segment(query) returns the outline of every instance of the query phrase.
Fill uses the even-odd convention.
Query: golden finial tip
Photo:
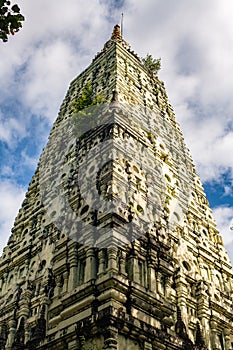
[[[113,39],[116,39],[122,40],[121,30],[119,25],[118,24],[114,26],[113,32],[111,38],[111,39],[115,40]]]

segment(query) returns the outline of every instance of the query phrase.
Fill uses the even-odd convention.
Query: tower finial
[[[121,17],[121,35],[123,38],[123,23],[124,15],[122,12]]]
[[[120,31],[120,27],[118,24],[114,26],[114,28],[111,38],[111,39],[115,40],[114,39],[122,40],[121,29]]]

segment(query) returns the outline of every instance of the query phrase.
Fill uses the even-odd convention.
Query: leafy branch
[[[12,5],[11,7],[11,2],[8,0],[0,0],[0,38],[3,42],[7,42],[8,40],[8,35],[14,35],[22,27],[22,23],[24,20],[24,16],[20,13],[20,9],[18,5],[16,4]]]
[[[104,101],[104,99],[102,95],[100,94],[95,95],[93,88],[90,82],[88,82],[84,87],[81,94],[76,101],[73,102],[73,110],[74,112],[78,112],[88,107],[96,105]]]
[[[152,55],[148,53],[145,58],[141,58],[142,63],[143,65],[147,70],[149,74],[153,76],[153,75],[157,75],[158,72],[161,68],[161,58],[157,59],[153,58],[153,56]]]
[[[77,100],[72,103],[72,107],[74,127],[75,132],[81,137],[86,133],[83,131],[87,131],[91,129],[96,126],[96,114],[99,109],[96,106],[106,101],[102,94],[95,94],[91,83],[89,81],[84,87],[81,92]]]

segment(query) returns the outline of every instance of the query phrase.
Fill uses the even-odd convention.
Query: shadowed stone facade
[[[166,94],[164,84],[155,76],[149,73],[121,36],[117,25],[111,38],[86,70],[77,77],[71,84],[29,187],[24,201],[15,221],[9,241],[0,260],[0,350],[26,349],[55,350],[182,350],[229,350],[233,348],[232,301],[232,272],[230,262],[215,223],[199,178]],[[81,96],[83,89],[90,82],[96,96],[101,93],[105,102],[74,114],[74,103]]]

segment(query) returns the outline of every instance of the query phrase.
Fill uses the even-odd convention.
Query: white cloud
[[[226,245],[232,242],[233,242],[233,231],[230,229],[233,217],[233,207],[232,207],[221,206],[214,209],[213,210],[213,214],[215,219],[217,223],[217,226],[223,238],[224,242]]]
[[[8,165],[3,165],[1,169],[1,176],[4,177],[12,177],[13,179],[14,175],[14,172],[12,168],[13,167],[11,167]]]
[[[23,1],[19,0],[18,2],[26,19],[22,29],[14,38],[10,38],[9,42],[0,48],[1,59],[0,68],[0,78],[1,82],[0,91],[0,101],[7,97],[12,99],[19,98],[22,103],[25,107],[30,109],[32,113],[43,115],[51,120],[55,119],[60,104],[69,83],[79,71],[89,64],[92,56],[100,49],[104,42],[106,29],[109,25],[105,17],[108,13],[107,6],[104,2],[77,0],[70,0],[68,4],[52,0],[48,2],[44,0],[31,2],[26,0]]]
[[[230,177],[232,178],[233,166],[232,158],[233,140],[233,130],[224,131],[228,122],[222,118],[218,114],[216,115],[212,114],[201,119],[195,116],[195,109],[192,113],[191,117],[182,119],[181,124],[183,126],[185,138],[190,146],[192,155],[198,168],[202,181],[206,181],[221,180],[221,176],[228,171]],[[207,113],[204,110],[203,113]]]
[[[38,162],[38,158],[40,157],[31,157],[27,154],[25,150],[24,150],[21,152],[22,160],[23,165],[28,167],[32,169],[36,169],[37,164]]]
[[[217,227],[220,232],[220,233],[223,238],[224,244],[227,250],[231,260],[233,263],[233,232],[232,228],[233,220],[233,207],[220,206],[220,207],[215,208],[213,211],[213,215],[217,223]]]
[[[233,193],[232,186],[230,186],[226,185],[225,187],[224,185],[224,196],[233,196]]]
[[[25,189],[13,182],[8,180],[5,180],[0,183],[0,221],[0,255],[3,248],[6,244],[13,226],[14,219],[17,215],[17,212],[19,209],[25,194]]]
[[[52,121],[55,119],[60,102],[63,98],[65,89],[64,84],[67,80],[67,76],[72,76],[74,69],[75,55],[71,47],[59,39],[49,44],[37,49],[31,58],[23,78],[24,84],[21,92],[21,96],[24,96],[24,102],[27,106],[31,106],[30,109],[36,114],[40,114],[48,118]]]
[[[25,129],[25,125],[15,118],[11,117],[7,118],[9,119],[4,118],[2,113],[0,113],[0,141],[4,141],[5,142],[11,147],[13,142],[14,144],[20,136],[20,138],[24,136],[25,136],[26,131]]]

